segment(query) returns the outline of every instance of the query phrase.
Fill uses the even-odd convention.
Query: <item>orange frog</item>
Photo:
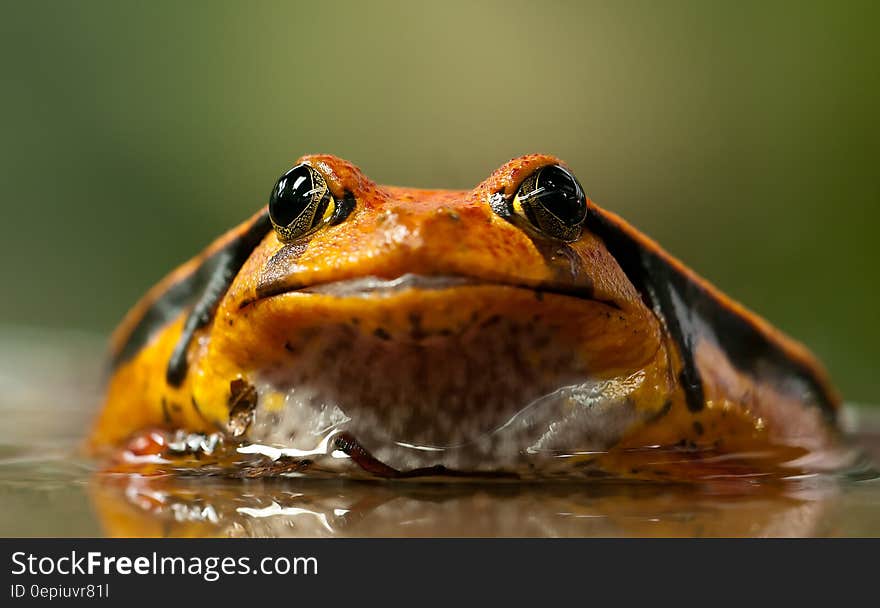
[[[128,455],[121,461],[181,466],[248,476],[299,475],[399,478],[465,476],[686,479],[733,475],[797,474],[839,464],[838,397],[811,353],[721,293],[616,215],[589,201],[570,169],[555,157],[535,154],[513,159],[471,191],[425,190],[375,185],[354,165],[329,155],[305,156],[276,182],[268,206],[161,281],[129,313],[112,337],[112,371],[105,403],[89,440],[92,451]]]

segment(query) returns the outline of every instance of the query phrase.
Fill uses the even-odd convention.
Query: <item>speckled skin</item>
[[[381,344],[391,339],[410,345],[450,336],[464,336],[474,326],[500,317],[522,332],[534,327],[547,334],[535,357],[563,351],[571,354],[567,364],[598,380],[639,375],[640,385],[626,399],[636,414],[601,458],[601,469],[616,475],[639,477],[648,446],[684,446],[690,468],[703,452],[748,452],[772,444],[791,458],[833,445],[838,437],[834,422],[791,392],[736,367],[714,340],[697,340],[693,354],[703,383],[706,406],[697,411],[687,407],[680,379],[684,354],[672,343],[663,318],[644,299],[601,238],[587,229],[575,243],[562,244],[540,236],[522,224],[499,217],[489,206],[490,197],[499,192],[510,198],[526,175],[547,164],[562,164],[556,157],[535,154],[513,159],[471,191],[426,190],[375,185],[353,164],[325,154],[298,159],[321,171],[337,199],[351,192],[357,207],[343,223],[324,226],[303,241],[283,244],[271,230],[249,257],[221,301],[212,322],[198,333],[188,352],[189,372],[179,388],[165,382],[165,368],[181,330],[184,315],[156,332],[146,347],[115,370],[89,444],[96,451],[119,445],[138,431],[153,428],[181,428],[196,432],[228,431],[230,382],[238,377],[252,383],[257,376],[295,368],[326,327]],[[718,306],[734,311],[790,358],[809,369],[815,381],[833,395],[822,370],[806,350],[718,292],[616,216],[588,201],[591,214],[599,214],[708,291]],[[467,277],[473,284],[430,290],[411,289],[372,297],[341,297],[307,291],[311,287],[366,277],[392,279],[406,275]],[[112,340],[118,349],[151,301],[248,225],[248,221],[223,237],[148,293],[123,322]],[[672,471],[680,466],[681,456],[665,452],[654,459]],[[555,383],[560,365],[542,372],[528,371]],[[453,411],[463,424],[474,412]],[[589,297],[550,293],[566,289]],[[462,341],[470,348],[479,348],[479,339]],[[431,424],[429,412],[413,423]],[[718,466],[706,461],[701,471]]]

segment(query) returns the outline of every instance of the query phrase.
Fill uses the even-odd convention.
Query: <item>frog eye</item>
[[[573,175],[566,169],[558,165],[550,165],[536,171],[524,180],[518,189],[512,203],[513,211],[545,235],[565,241],[573,241],[578,239],[587,214],[587,205],[586,198],[580,185]]]
[[[283,242],[290,242],[308,234],[332,218],[337,205],[322,174],[308,165],[301,164],[292,168],[279,178],[270,196],[269,205],[269,216],[279,240]]]

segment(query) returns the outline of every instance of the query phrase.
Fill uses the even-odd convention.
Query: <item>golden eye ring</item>
[[[575,241],[580,237],[583,225],[587,217],[588,206],[582,187],[570,171],[560,165],[549,165],[539,169],[530,175],[521,183],[511,204],[513,214],[525,220],[533,227],[545,235],[567,242]]]
[[[329,189],[327,181],[320,172],[306,164],[300,164],[290,169],[278,179],[271,193],[269,203],[269,216],[279,240],[286,243],[306,236],[333,218],[336,207],[336,201]]]

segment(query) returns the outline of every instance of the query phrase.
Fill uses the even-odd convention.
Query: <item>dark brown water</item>
[[[695,485],[600,483],[537,484],[499,483],[416,484],[303,480],[239,480],[160,478],[97,474],[92,463],[80,457],[77,449],[99,401],[100,343],[90,336],[17,331],[0,335],[0,470],[0,536],[530,536],[549,537],[622,536],[880,536],[880,484],[869,463],[880,460],[880,408],[847,406],[845,424],[867,455],[866,466],[839,476],[812,476],[773,482],[731,479]]]

